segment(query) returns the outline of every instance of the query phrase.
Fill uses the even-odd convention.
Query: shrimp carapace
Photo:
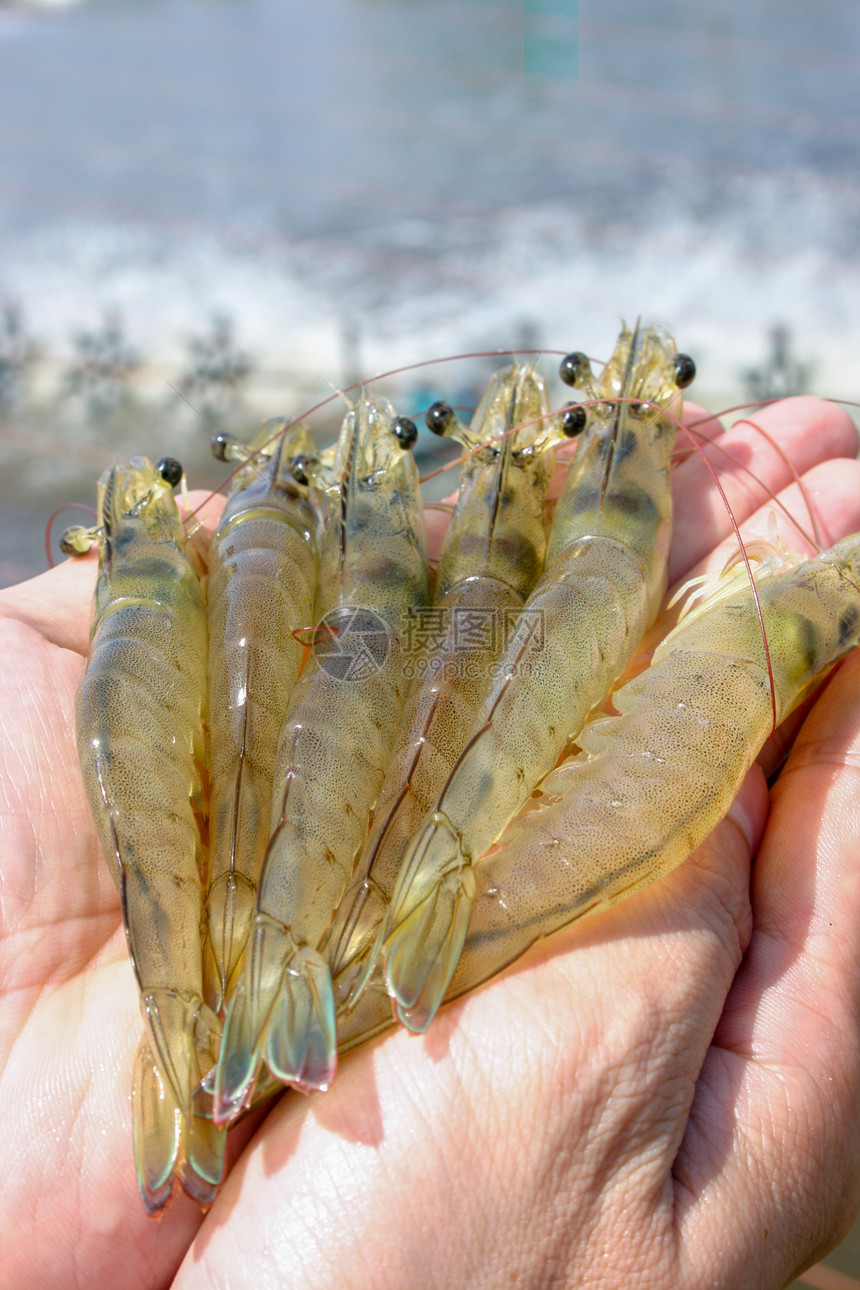
[[[129,465],[110,469],[99,483],[100,558],[89,656],[78,698],[78,748],[86,792],[108,864],[119,889],[129,952],[139,988],[146,1030],[135,1072],[134,1113],[138,1182],[147,1208],[153,1213],[168,1201],[176,1175],[195,1198],[214,1197],[223,1164],[224,1134],[192,1112],[193,1091],[210,1064],[219,1024],[203,1000],[201,936],[202,898],[201,876],[206,858],[199,822],[206,810],[201,770],[207,761],[204,719],[207,690],[207,624],[202,590],[185,550],[185,536],[171,488],[182,472],[177,463],[134,458]]]
[[[232,488],[213,537],[209,565],[209,723],[211,735],[210,847],[204,946],[204,971],[209,1003],[219,1010],[240,960],[254,916],[257,885],[269,836],[273,771],[280,730],[298,678],[304,650],[294,635],[311,624],[319,554],[319,523],[302,464],[315,452],[311,431],[303,423],[266,422],[255,443],[246,448],[218,436],[212,446],[217,456],[246,462],[233,478]]]
[[[322,486],[325,517],[315,615],[318,624],[313,655],[294,694],[280,736],[275,765],[271,834],[258,891],[256,915],[241,976],[227,1011],[221,1053],[215,1079],[215,1116],[222,1121],[233,1117],[247,1101],[261,1060],[278,1080],[308,1089],[328,1087],[336,1065],[335,1005],[328,965],[319,946],[353,873],[381,787],[408,688],[402,633],[407,614],[428,602],[426,549],[415,461],[409,448],[416,438],[414,424],[397,416],[388,401],[363,393],[346,417],[335,451],[323,454],[315,470]]]
[[[614,352],[598,381],[583,354],[571,354],[561,362],[561,376],[586,394],[588,420],[557,506],[548,544],[546,569],[520,614],[519,625],[498,666],[496,681],[485,695],[459,757],[405,855],[385,922],[386,982],[400,1017],[411,1029],[424,1030],[440,1004],[453,974],[475,893],[473,867],[578,734],[591,708],[603,699],[632,656],[664,593],[671,524],[670,462],[682,400],[681,387],[692,379],[692,361],[677,354],[673,337],[659,325],[644,330],[623,328]]]

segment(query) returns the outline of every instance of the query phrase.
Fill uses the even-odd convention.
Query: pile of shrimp
[[[517,359],[493,376],[468,427],[444,401],[428,409],[427,425],[463,448],[458,494],[436,568],[433,596],[415,460],[416,424],[367,387],[358,391],[335,446],[320,452],[306,423],[268,422],[252,445],[217,436],[214,450],[239,465],[203,567],[187,537],[173,494],[183,472],[171,458],[113,468],[100,481],[96,528],[67,536],[67,551],[99,544],[99,571],[88,665],[78,700],[78,739],[83,778],[103,848],[117,884],[145,1024],[134,1072],[134,1142],[139,1190],[151,1214],[163,1208],[178,1183],[203,1206],[212,1202],[222,1178],[227,1125],[283,1084],[307,1091],[328,1089],[341,1054],[396,1020],[417,1033],[427,1029],[440,1006],[497,974],[541,937],[619,900],[680,864],[724,815],[764,740],[829,666],[860,640],[860,537],[806,560],[773,550],[753,570],[748,556],[659,642],[648,667],[617,688],[664,602],[672,518],[670,476],[684,394],[696,371],[664,327],[624,329],[599,378],[581,352],[563,358],[560,376],[581,398],[553,411],[534,361]],[[564,485],[550,508],[548,498],[559,448]]]

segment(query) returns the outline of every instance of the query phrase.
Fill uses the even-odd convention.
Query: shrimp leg
[[[265,424],[257,442],[246,450],[219,437],[213,445],[217,455],[249,462],[238,474],[212,541],[208,583],[211,764],[210,849],[204,947],[204,973],[212,1007],[219,1010],[238,966],[254,916],[257,885],[269,836],[273,770],[281,727],[298,678],[303,648],[291,634],[311,624],[318,558],[318,520],[307,493],[289,474],[292,459],[314,452],[310,431],[301,424],[288,428],[282,422]],[[269,455],[259,455],[271,444]]]
[[[628,663],[664,595],[671,521],[670,456],[675,440],[675,420],[661,413],[661,407],[680,412],[681,388],[694,378],[692,360],[676,353],[673,338],[659,326],[640,331],[624,329],[599,382],[594,381],[585,355],[571,355],[562,363],[562,374],[600,403],[590,421],[560,498],[550,537],[546,571],[524,607],[522,630],[511,642],[466,743],[425,822],[405,855],[383,930],[387,985],[401,1020],[414,1030],[426,1030],[444,996],[457,962],[458,946],[450,935],[450,926],[467,922],[475,893],[474,862],[492,843],[575,738],[592,707],[601,700]]]
[[[345,420],[334,463],[335,482],[325,493],[329,519],[324,532],[318,611],[321,621],[314,662],[295,691],[282,731],[275,765],[271,836],[257,898],[257,911],[242,975],[227,1012],[215,1084],[214,1114],[222,1121],[232,1117],[247,1101],[260,1060],[277,1079],[309,1089],[328,1086],[336,1065],[335,1006],[328,965],[319,948],[362,849],[390,756],[407,690],[401,632],[406,611],[428,602],[423,520],[411,447],[418,434],[413,422],[396,416],[389,403],[362,396]]]
[[[171,488],[182,474],[178,463],[165,458],[157,467],[138,457],[127,466],[108,470],[99,485],[100,557],[92,635],[86,671],[78,697],[78,746],[85,788],[107,861],[118,887],[130,956],[140,992],[146,1031],[137,1059],[134,1100],[135,1144],[139,1187],[151,1213],[168,1202],[177,1172],[189,1194],[202,1203],[211,1203],[223,1170],[224,1133],[192,1112],[193,1091],[213,1059],[219,1023],[203,1002],[201,934],[203,846],[197,820],[205,814],[200,768],[206,761],[204,726],[207,642],[205,606],[198,580],[185,551],[185,538]]]

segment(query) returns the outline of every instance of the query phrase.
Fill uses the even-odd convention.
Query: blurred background
[[[856,94],[860,9],[849,0],[715,0],[696,8],[676,0],[428,0],[92,0],[88,3],[11,4],[0,2],[0,583],[13,582],[45,567],[43,532],[48,515],[63,502],[93,502],[97,475],[114,459],[137,452],[180,456],[195,483],[213,487],[226,473],[208,455],[212,423],[249,436],[262,416],[297,413],[359,377],[444,355],[516,347],[610,353],[621,318],[664,321],[699,364],[696,398],[717,407],[774,393],[809,391],[855,399],[860,288],[860,111]],[[384,387],[401,410],[417,416],[433,397],[473,405],[493,359],[472,359],[408,373]],[[342,415],[336,402],[316,423],[330,432]]]

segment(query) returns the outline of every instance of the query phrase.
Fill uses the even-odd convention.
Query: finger
[[[731,1230],[736,1283],[729,1274],[726,1284],[781,1285],[836,1243],[860,1202],[860,1139],[855,1130],[860,1083],[860,820],[857,809],[857,769],[860,764],[860,657],[854,656],[836,674],[802,730],[773,794],[773,809],[755,867],[752,895],[756,931],[746,959],[738,974],[706,1062],[675,1173],[681,1187],[677,1216],[687,1242],[701,1248],[717,1212],[722,1230]],[[772,1263],[781,1245],[796,1252],[782,1263]]]
[[[854,457],[857,452],[857,430],[845,412],[829,402],[808,397],[782,401],[756,413],[749,421],[737,425],[703,448],[703,454],[687,459],[674,474],[673,485],[675,504],[670,580],[674,580],[732,532],[726,502],[739,523],[765,504],[769,496],[792,483],[792,479],[831,457]],[[703,456],[707,459],[722,488],[726,501],[719,495]]]
[[[52,644],[85,656],[88,648],[89,626],[97,569],[97,554],[95,549],[85,556],[69,558],[51,570],[0,592],[0,616],[25,624]]]
[[[680,419],[688,431],[689,435],[679,434],[678,449],[682,452],[686,449],[694,453],[696,449],[692,439],[697,444],[703,440],[710,441],[725,433],[725,428],[718,414],[714,414],[704,407],[694,402],[685,402],[682,414]]]
[[[456,494],[451,501],[425,504],[424,514],[427,535],[428,555],[431,561],[438,560],[445,534],[449,526],[454,503],[456,502]]]
[[[780,543],[796,554],[813,554],[817,548],[813,537],[816,530],[824,549],[848,534],[860,530],[860,462],[854,459],[833,459],[822,462],[805,473],[798,482],[783,489],[739,525],[743,542],[751,543],[758,539]],[[687,579],[704,573],[719,572],[739,551],[737,536],[732,532],[703,558],[687,568],[677,570],[679,578]]]
[[[32,992],[32,1011],[22,1022],[9,1052],[3,1052],[2,1104],[8,1115],[3,1125],[6,1150],[0,1183],[4,1284],[39,1286],[82,1284],[93,1287],[109,1285],[115,1290],[150,1284],[167,1285],[202,1220],[198,1206],[178,1195],[156,1227],[145,1211],[136,1184],[133,1158],[131,1101],[132,1065],[142,1027],[137,992],[128,963],[102,965],[61,987],[48,986]],[[51,1240],[44,1240],[44,1215],[51,1215]]]

